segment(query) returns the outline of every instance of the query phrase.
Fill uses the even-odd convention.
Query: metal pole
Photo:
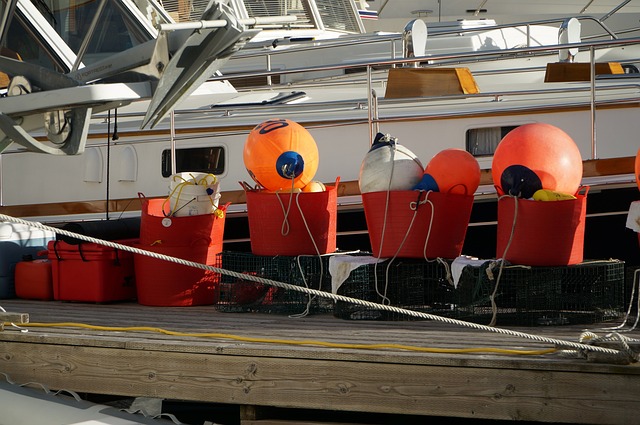
[[[631,1],[632,0],[627,0],[625,1],[624,1],[600,19],[601,22],[603,22],[613,15],[619,10]]]
[[[106,4],[108,0],[101,0],[96,10],[89,27],[82,33],[84,33],[82,42],[77,53],[76,59],[71,71],[77,71],[83,59],[90,42],[92,38]]]
[[[165,32],[179,30],[196,30],[210,28],[222,28],[227,26],[228,22],[222,18],[217,20],[205,20],[176,23],[164,23],[159,25],[159,30]],[[237,19],[237,22],[242,25],[249,26],[272,24],[276,24],[293,23],[297,21],[297,17],[293,15],[289,16],[260,17]]]
[[[372,85],[371,78],[372,80],[371,70],[371,66],[367,65],[366,69],[367,79],[367,105],[368,119],[370,138],[370,147],[373,143],[372,110]]]
[[[591,95],[590,105],[591,115],[591,138],[592,146],[591,159],[597,159],[596,127],[595,88],[595,58],[594,47],[590,45],[590,73]]]
[[[175,131],[175,112],[172,110],[170,114],[170,132],[171,154],[171,172],[173,176],[177,173],[176,158],[176,154]]]
[[[377,113],[379,112],[378,105],[378,99],[376,91],[373,89],[371,90],[372,94],[372,104],[373,110],[372,114],[373,118],[373,132],[375,136],[374,137],[380,132],[379,114]]]
[[[271,59],[271,55],[267,53],[266,57],[266,61],[267,71],[270,72],[272,71]],[[270,86],[272,85],[272,77],[270,73],[267,77],[267,85]]]

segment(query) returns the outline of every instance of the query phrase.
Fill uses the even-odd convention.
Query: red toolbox
[[[135,278],[133,256],[131,252],[92,243],[70,244],[63,241],[49,241],[48,246],[48,257],[52,264],[53,286],[53,295],[55,300],[89,302],[105,302],[131,300],[136,298]],[[131,245],[138,242],[138,239],[112,241],[124,245]]]

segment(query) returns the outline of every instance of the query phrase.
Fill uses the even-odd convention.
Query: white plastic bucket
[[[170,215],[175,216],[190,216],[214,213],[217,209],[220,196],[218,179],[212,174],[187,172],[172,175],[170,182]]]

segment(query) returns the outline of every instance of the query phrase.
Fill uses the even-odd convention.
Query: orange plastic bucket
[[[586,193],[576,195],[576,200],[542,201],[520,199],[507,196],[499,198],[498,203],[497,241],[496,258],[503,258],[514,264],[537,266],[560,266],[577,264],[583,261],[585,223],[586,219]],[[516,225],[513,231],[513,236],[509,245],[517,203]]]
[[[473,195],[452,194],[439,192],[399,191],[362,193],[364,209],[373,256],[379,258],[426,258],[440,258],[454,259],[461,254],[474,200]]]
[[[278,193],[268,193],[264,191],[246,191],[246,198],[252,254],[269,256],[274,255],[308,255],[332,253],[336,251],[337,205],[337,192],[335,187],[327,186],[324,192]]]
[[[149,199],[141,197],[142,204],[140,226],[140,241],[141,245],[161,244],[165,246],[186,246],[200,240],[206,241],[207,244],[221,251],[224,233],[225,217],[217,217],[214,213],[198,215],[166,217],[163,211],[163,203],[168,210],[168,203],[163,199]],[[219,207],[225,213],[229,204]]]
[[[150,306],[182,306],[211,305],[217,303],[218,286],[220,279],[220,275],[210,271],[163,260],[140,254],[134,254],[134,263],[138,304]],[[217,248],[202,244],[190,246],[173,246],[157,245],[151,246],[139,244],[134,247],[172,257],[207,265],[216,266],[217,262],[217,257],[220,252]]]

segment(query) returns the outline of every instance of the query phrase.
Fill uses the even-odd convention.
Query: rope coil
[[[174,216],[179,211],[194,201],[198,200],[198,197],[194,197],[179,206],[178,205],[182,196],[182,193],[185,187],[196,186],[201,186],[206,187],[205,192],[208,199],[213,209],[213,213],[219,218],[224,217],[224,211],[216,206],[216,202],[220,197],[217,186],[218,182],[217,176],[209,173],[198,179],[193,174],[189,174],[190,179],[186,179],[180,175],[173,175],[171,180],[175,183],[177,178],[180,182],[173,187],[168,197],[163,201],[162,208],[164,214],[166,203],[174,197],[176,200],[175,205],[177,208],[167,214],[165,214],[168,217]]]

